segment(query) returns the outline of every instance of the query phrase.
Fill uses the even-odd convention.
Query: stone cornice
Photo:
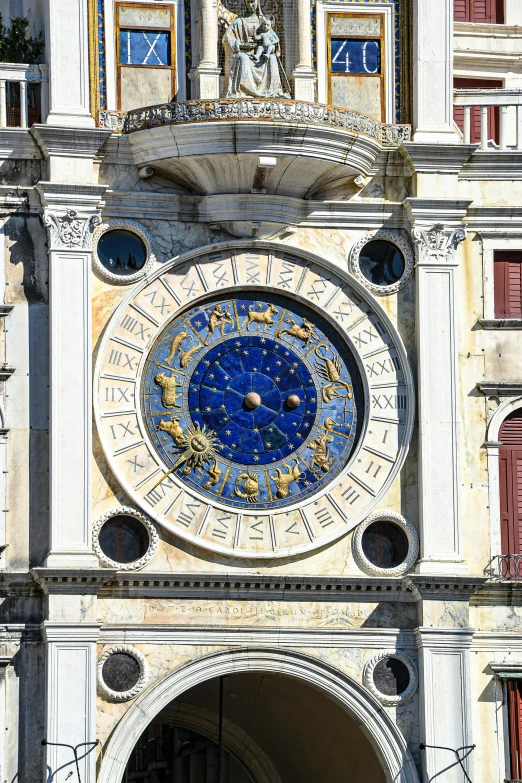
[[[31,128],[31,132],[46,158],[53,157],[82,158],[93,158],[111,134],[110,130],[99,128],[86,129],[38,124],[34,124]]]
[[[510,150],[479,150],[472,155],[464,164],[458,178],[464,180],[504,180],[508,181],[513,180],[522,180],[522,151]]]
[[[81,184],[67,183],[60,183],[41,181],[36,185],[36,189],[40,196],[43,208],[54,209],[67,209],[72,208],[80,210],[81,209],[91,212],[100,208],[100,203],[108,186],[104,185]]]
[[[455,145],[426,144],[409,142],[402,145],[399,150],[409,168],[409,173],[412,175],[416,173],[459,174],[464,164],[472,155],[479,145],[453,144]]]
[[[465,221],[466,226],[470,231],[474,231],[480,235],[483,239],[491,238],[499,238],[503,236],[511,236],[515,234],[522,237],[522,206],[473,206],[469,207]]]
[[[477,320],[485,330],[518,330],[522,329],[522,319],[509,318],[495,319],[485,319],[481,318]]]
[[[13,128],[0,128],[0,159],[9,159],[40,160],[44,157],[29,129]]]
[[[518,396],[522,396],[522,382],[506,382],[484,381],[476,384],[476,388],[486,396],[498,396],[503,397]]]
[[[113,577],[116,572],[110,569],[68,569],[34,568],[29,572],[37,584],[41,587],[45,594],[90,594],[97,593]]]
[[[464,600],[468,601],[476,592],[482,588],[486,581],[485,577],[467,577],[427,576],[414,574],[404,579],[405,585],[412,593],[416,601],[425,600]]]
[[[403,204],[412,224],[424,225],[430,227],[434,224],[442,224],[448,229],[453,227],[457,228],[462,226],[462,221],[465,217],[468,209],[472,202],[471,200],[458,200],[442,198],[422,198],[410,197],[404,200]]]

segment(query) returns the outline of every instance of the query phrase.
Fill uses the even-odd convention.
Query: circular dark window
[[[115,562],[124,564],[136,561],[145,556],[149,547],[149,533],[145,526],[135,517],[119,514],[109,518],[100,529],[98,537],[100,549],[106,557]]]
[[[111,690],[119,693],[131,690],[138,682],[141,672],[140,665],[137,659],[128,653],[118,652],[110,655],[103,664],[102,671],[102,677],[105,684]]]
[[[388,657],[379,661],[376,665],[373,672],[373,679],[375,686],[379,692],[387,696],[398,696],[405,692],[410,683],[410,672],[404,662],[397,658],[392,657]]]
[[[359,256],[359,265],[361,272],[368,281],[373,285],[385,287],[394,284],[403,276],[406,264],[404,256],[400,249],[393,243],[382,239],[375,239],[367,243],[361,250]]]
[[[394,568],[402,564],[408,555],[409,545],[407,536],[401,528],[391,522],[384,520],[378,520],[369,525],[363,533],[361,543],[364,555],[373,565],[379,568]]]
[[[98,241],[96,250],[99,260],[103,267],[115,275],[124,276],[134,274],[144,266],[147,258],[147,252],[145,244],[137,234],[123,229],[113,229],[102,234]]]

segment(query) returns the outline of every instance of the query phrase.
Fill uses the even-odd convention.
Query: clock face
[[[411,375],[402,344],[382,310],[361,285],[323,262],[296,257],[270,243],[259,243],[253,248],[240,243],[164,266],[127,295],[109,323],[100,346],[95,375],[95,414],[102,447],[115,476],[135,504],[161,525],[201,547],[240,557],[275,558],[314,549],[338,538],[364,519],[391,485],[406,456],[412,426],[413,399]]]
[[[217,500],[234,509],[248,511],[282,508],[310,498],[339,475],[349,459],[358,433],[358,411],[364,412],[362,385],[354,357],[339,332],[317,314],[289,297],[246,290],[238,296],[213,298],[186,309],[169,322],[155,342],[145,364],[141,404],[148,435],[162,461],[183,484],[212,502]]]

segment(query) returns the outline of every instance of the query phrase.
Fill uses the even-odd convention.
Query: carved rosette
[[[50,249],[91,250],[92,246],[92,238],[94,230],[101,221],[98,214],[88,216],[82,215],[76,210],[69,209],[60,214],[46,210],[44,217],[44,223],[48,229]]]
[[[382,650],[370,658],[366,663],[363,670],[363,683],[368,690],[384,705],[389,707],[396,706],[405,702],[412,698],[418,687],[418,674],[417,669],[412,659],[406,653],[396,650]],[[385,694],[377,687],[374,676],[375,670],[380,662],[389,658],[399,660],[407,668],[409,676],[409,682],[405,690],[398,694]]]
[[[101,695],[114,702],[121,702],[130,700],[139,694],[143,689],[147,683],[149,675],[145,657],[134,647],[127,645],[113,645],[104,649],[97,661],[97,677],[98,689]],[[123,691],[116,691],[110,688],[103,679],[103,667],[107,660],[110,656],[118,653],[130,656],[135,659],[139,666],[139,677],[135,685],[130,689]]]
[[[417,248],[418,258],[418,263],[441,263],[454,264],[456,253],[458,246],[466,237],[466,231],[462,228],[446,230],[443,224],[436,224],[430,230],[417,227],[412,228],[412,238]]]

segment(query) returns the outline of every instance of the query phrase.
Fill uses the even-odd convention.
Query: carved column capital
[[[417,252],[417,265],[432,264],[455,264],[456,252],[458,245],[466,238],[466,232],[464,228],[450,229],[446,229],[443,224],[435,224],[432,228],[428,229],[415,226],[412,230],[412,236]]]
[[[48,230],[49,238],[49,246],[51,250],[61,249],[78,250],[92,250],[92,235],[94,230],[101,221],[99,213],[89,216],[81,215],[76,209],[68,209],[62,212],[57,212],[49,210],[44,210],[43,221]]]

